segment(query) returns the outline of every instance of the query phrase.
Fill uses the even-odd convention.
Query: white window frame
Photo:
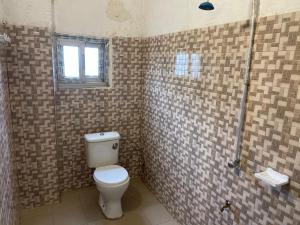
[[[109,58],[109,39],[98,39],[79,36],[75,36],[59,34],[55,34],[54,51],[55,55],[54,56],[55,71],[57,82],[59,88],[82,88],[105,87],[109,87],[109,65],[110,67]],[[63,46],[75,46],[79,48],[79,78],[69,78],[65,77],[64,73],[63,56]],[[99,54],[99,74],[97,74],[97,77],[92,77],[85,75],[85,47],[97,47]]]

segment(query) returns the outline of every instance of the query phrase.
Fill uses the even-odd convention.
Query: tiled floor
[[[98,197],[98,193],[95,187],[91,187],[69,192],[63,194],[61,203],[38,208],[22,210],[21,215],[21,225],[179,225],[170,215],[166,210],[157,200],[154,196],[144,185],[139,179],[132,179],[129,187],[123,198],[123,206],[124,216],[118,220],[106,220],[97,204]]]

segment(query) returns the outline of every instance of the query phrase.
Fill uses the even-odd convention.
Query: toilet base
[[[107,219],[118,219],[122,217],[123,215],[123,213],[121,205],[121,200],[115,200],[108,202],[104,202],[104,200],[101,196],[101,194],[100,193],[98,203],[104,215]]]

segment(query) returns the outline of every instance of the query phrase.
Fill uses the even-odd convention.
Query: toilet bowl
[[[124,193],[127,189],[129,184],[130,179],[128,173],[125,168],[117,165],[109,165],[107,166],[99,167],[95,169],[93,176],[97,189],[100,193],[98,203],[101,208],[103,213],[107,218],[112,219],[120,218],[123,214],[121,204],[121,200]]]

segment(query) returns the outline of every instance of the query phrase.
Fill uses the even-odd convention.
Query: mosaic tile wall
[[[132,177],[140,175],[141,166],[141,144],[140,140],[141,108],[142,76],[140,54],[142,42],[138,39],[134,38],[115,38],[112,40],[113,50],[113,87],[108,89],[68,89],[57,91],[56,110],[57,142],[57,148],[60,155],[60,168],[61,188],[64,190],[88,186],[92,182],[91,171],[87,166],[85,155],[84,134],[94,132],[114,130],[120,132],[121,136],[120,149],[120,161],[123,166],[128,169],[129,173]]]
[[[54,92],[52,74],[52,60],[51,56],[52,48],[51,35],[47,29],[18,26],[8,26],[8,32],[12,41],[8,53],[8,68],[9,86],[12,114],[13,135],[16,154],[19,189],[20,200],[22,205],[28,207],[39,206],[44,204],[58,201],[59,197],[58,189],[59,185],[56,146],[55,119],[54,114]]]
[[[263,18],[259,18],[256,36],[245,132],[244,133],[242,163],[242,177],[238,177],[226,166],[234,157],[234,143],[242,86],[249,29],[246,22],[241,22],[148,38],[143,48],[144,64],[143,112],[142,132],[144,163],[144,180],[169,211],[179,220],[181,225],[218,224],[265,225],[296,225],[300,223],[300,80],[300,12]],[[201,74],[199,80],[192,78],[191,74],[180,78],[174,74],[177,53],[199,54],[202,58]],[[254,178],[253,171],[260,171],[267,167],[271,167],[290,176],[291,180],[290,185],[281,191],[272,190]],[[220,209],[227,199],[231,200],[233,212],[220,213]]]
[[[113,87],[104,89],[69,89],[54,91],[52,72],[52,42],[50,33],[47,29],[18,26],[8,26],[8,32],[12,40],[8,53],[8,69],[14,140],[16,147],[18,167],[18,176],[20,188],[20,199],[23,207],[34,207],[58,201],[60,191],[88,186],[92,183],[91,171],[87,166],[85,158],[85,150],[83,137],[84,133],[115,130],[121,132],[120,163],[127,168],[131,176],[139,176],[141,169],[141,156],[140,133],[142,76],[140,54],[142,42],[138,39],[132,38],[113,38],[113,59],[114,63],[113,78]]]
[[[0,179],[0,225],[11,225],[18,224],[17,197],[17,186],[15,162],[12,139],[12,129],[11,124],[9,99],[8,90],[7,74],[6,59],[6,48],[4,45],[0,45]],[[4,32],[2,26],[0,26],[0,33]]]

